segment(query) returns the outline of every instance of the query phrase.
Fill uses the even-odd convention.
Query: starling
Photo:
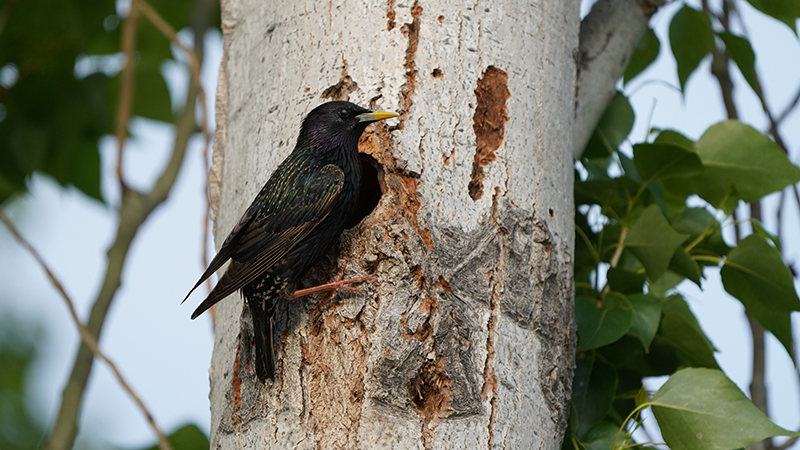
[[[262,382],[274,378],[273,317],[278,297],[295,298],[283,292],[294,283],[334,245],[356,208],[361,184],[362,168],[358,153],[358,139],[370,123],[399,116],[395,113],[369,110],[346,101],[332,101],[316,107],[304,118],[295,148],[270,177],[238,223],[233,229],[206,270],[184,300],[227,261],[231,261],[227,270],[207,297],[192,314],[192,320],[224,298],[239,289],[251,311],[255,338],[256,374]],[[328,290],[341,288],[351,282],[363,281],[366,277],[339,281],[326,285]]]

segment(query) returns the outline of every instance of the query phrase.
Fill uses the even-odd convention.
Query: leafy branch
[[[774,335],[794,359],[791,315],[800,305],[792,273],[781,257],[781,228],[775,237],[761,224],[761,199],[771,193],[792,189],[799,204],[800,169],[791,162],[776,127],[784,115],[774,116],[764,100],[754,64],[755,55],[747,39],[730,33],[729,18],[737,14],[734,0],[722,0],[722,13],[711,12],[706,0],[702,11],[683,4],[669,22],[669,37],[681,91],[706,56],[712,56],[712,72],[719,85],[728,120],[711,126],[697,142],[669,129],[651,129],[642,143],[632,143],[633,154],[619,150],[632,131],[635,114],[624,93],[618,92],[599,121],[580,158],[576,183],[575,310],[579,338],[576,375],[573,386],[573,408],[565,448],[632,448],[643,444],[630,442],[635,431],[648,434],[642,421],[633,420],[644,407],[652,408],[666,445],[676,449],[737,448],[753,444],[755,448],[773,448],[769,438],[779,435],[796,437],[797,433],[775,426],[759,408],[766,408],[766,392],[761,390],[764,362],[759,353],[766,331]],[[700,286],[710,267],[718,267],[723,288],[743,305],[750,321],[755,352],[751,403],[718,368],[714,348],[677,286],[686,279]],[[762,103],[771,130],[762,132],[738,121],[729,64],[734,61]],[[624,75],[623,86],[659,57],[660,38],[648,29],[631,58]],[[644,377],[670,376],[649,403],[625,394],[642,388]],[[800,9],[771,11],[792,27]],[[737,238],[730,247],[722,237],[723,224],[732,226]],[[743,238],[740,224],[751,223],[754,233]],[[599,291],[597,283],[606,263],[605,284]],[[743,219],[741,204],[750,204],[750,215]]]

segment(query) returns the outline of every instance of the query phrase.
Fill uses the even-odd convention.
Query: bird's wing
[[[207,279],[224,265],[230,257],[234,249],[233,243],[238,241],[240,237],[251,225],[256,217],[254,208],[249,208],[231,232],[224,242],[219,251],[212,260],[206,270],[181,303],[185,302],[193,292],[198,287]]]
[[[219,265],[220,267],[228,258],[232,259],[231,265],[212,291],[193,314],[193,318],[205,311],[210,306],[251,282],[271,267],[311,232],[320,223],[327,217],[338,200],[344,181],[344,172],[337,166],[330,164],[320,169],[305,185],[303,189],[287,207],[268,214],[246,214],[228,238],[219,253],[212,262],[212,266],[225,250],[225,254]],[[202,283],[212,272],[211,265],[197,285]]]

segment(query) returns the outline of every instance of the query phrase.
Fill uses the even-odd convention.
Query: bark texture
[[[579,158],[599,121],[616,94],[616,83],[623,75],[630,59],[639,42],[647,29],[649,19],[666,0],[598,0],[593,6],[591,11],[582,22],[580,29],[580,44],[578,56],[578,74],[575,103],[574,157]]]
[[[340,293],[330,300],[303,298],[279,305],[276,321],[277,374],[275,384],[261,385],[254,374],[249,317],[238,294],[220,303],[216,315],[216,339],[211,368],[212,448],[346,448],[350,449],[411,448],[559,448],[568,413],[575,337],[572,315],[572,248],[573,240],[572,169],[575,69],[579,24],[578,1],[482,1],[472,5],[451,1],[271,2],[260,0],[222,0],[224,51],[217,96],[217,136],[211,177],[217,242],[222,241],[275,167],[293,149],[302,116],[324,99],[347,99],[365,106],[402,113],[399,119],[367,129],[359,148],[374,160],[381,197],[377,207],[357,225],[346,231],[330,258],[311,270],[305,285],[330,280],[337,265],[347,264],[346,276],[378,275],[366,294]]]

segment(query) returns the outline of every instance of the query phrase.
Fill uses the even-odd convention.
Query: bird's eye
[[[344,108],[343,108],[339,110],[338,115],[341,117],[339,118],[345,119],[349,117],[350,116],[350,112],[348,109]]]

